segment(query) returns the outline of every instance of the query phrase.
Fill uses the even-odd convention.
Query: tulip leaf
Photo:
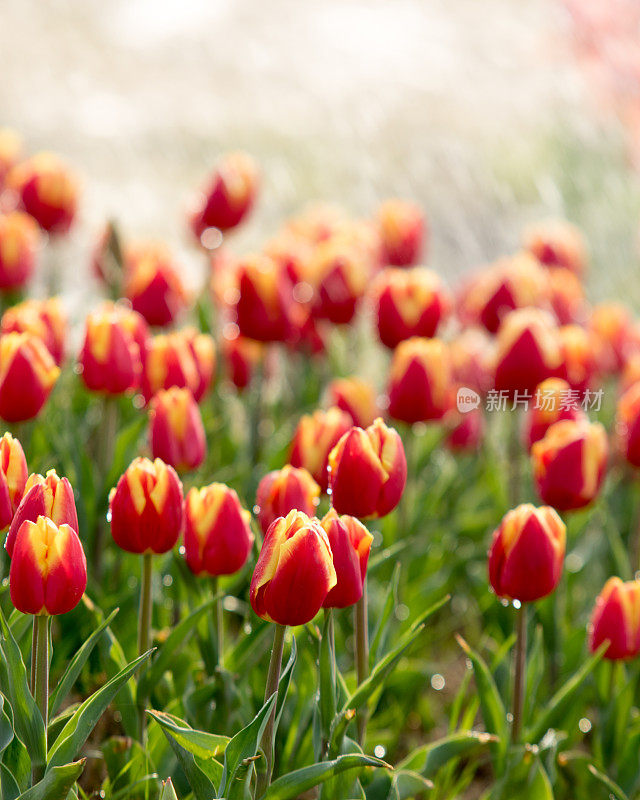
[[[186,722],[170,714],[153,710],[147,710],[147,714],[152,718],[182,746],[189,752],[204,759],[213,758],[223,753],[230,740],[227,736],[213,734],[191,728]]]
[[[161,726],[164,734],[171,748],[175,754],[184,772],[196,800],[209,800],[218,796],[216,792],[216,784],[221,776],[222,766],[213,759],[206,760],[197,758],[193,753],[186,749],[160,721],[154,712],[148,712]]]
[[[274,724],[274,738],[279,724],[284,708],[285,703],[292,677],[294,668],[297,660],[297,647],[295,637],[292,636],[291,648],[289,658],[286,665],[279,678],[276,707],[276,714]]]
[[[274,781],[262,796],[260,800],[294,800],[304,793],[347,770],[361,770],[368,767],[381,768],[391,768],[387,763],[377,758],[361,754],[351,754],[338,757],[334,760],[313,764],[282,776]]]
[[[627,794],[611,779],[606,775],[597,769],[593,764],[589,764],[588,769],[591,774],[598,782],[604,786],[609,794],[609,797],[613,800],[629,800]]]
[[[372,640],[370,648],[370,661],[371,665],[375,664],[379,657],[387,632],[390,618],[397,603],[398,588],[401,571],[401,565],[398,561],[395,566],[393,573],[386,592],[385,604],[379,617],[377,627]]]
[[[161,790],[159,800],[178,800],[178,799],[170,777],[167,781],[163,781]]]
[[[49,752],[47,770],[65,763],[76,758],[80,750],[100,718],[119,690],[130,678],[153,651],[149,650],[130,663],[102,687],[88,698],[80,705],[54,742]]]
[[[14,776],[8,767],[4,763],[0,763],[0,789],[3,800],[15,800],[20,796],[21,790]]]
[[[29,689],[26,670],[20,650],[11,632],[1,611],[0,612],[0,629],[2,635],[0,639],[0,650],[5,660],[7,685],[2,687],[10,702],[13,713],[15,731],[25,745],[34,765],[43,766],[46,760],[46,739],[43,718]]]
[[[54,767],[46,772],[42,780],[37,783],[30,789],[19,796],[19,800],[59,800],[67,795],[84,770],[85,758],[78,761]]]
[[[333,617],[333,609],[326,609],[323,630],[319,650],[319,703],[320,725],[323,743],[329,742],[331,724],[337,711],[336,686],[336,675],[337,671],[335,655],[335,647]]]
[[[75,654],[69,663],[63,675],[50,696],[49,705],[49,712],[50,716],[54,716],[72,688],[87,660],[101,635],[117,614],[119,609],[115,608],[110,614],[89,637]]]
[[[14,738],[13,722],[5,709],[5,704],[6,700],[4,695],[0,694],[0,759],[4,751]]]
[[[553,790],[548,776],[539,759],[536,759],[533,775],[525,796],[531,800],[554,800]]]
[[[173,657],[175,652],[192,632],[202,616],[221,595],[218,595],[210,598],[185,617],[179,624],[175,626],[163,644],[157,648],[157,653],[147,668],[140,676],[138,684],[138,702],[140,703],[143,697],[147,697],[154,685],[158,683],[164,673],[171,668]]]
[[[415,750],[396,766],[397,768],[419,773],[428,778],[433,777],[439,769],[453,759],[469,756],[475,751],[484,747],[489,743],[497,741],[496,736],[484,732],[468,731],[461,731],[425,745]]]

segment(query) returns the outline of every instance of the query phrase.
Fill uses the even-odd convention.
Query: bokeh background
[[[516,249],[524,224],[548,216],[565,216],[583,228],[591,250],[590,296],[600,299],[620,297],[640,309],[640,287],[637,282],[640,185],[634,163],[640,131],[640,4],[635,0],[288,0],[57,0],[4,0],[0,30],[0,124],[18,128],[31,151],[53,148],[77,168],[84,180],[81,220],[62,254],[67,295],[78,308],[90,294],[89,251],[106,216],[116,218],[127,237],[160,237],[173,244],[193,285],[202,279],[203,264],[189,242],[184,218],[190,192],[199,186],[221,152],[242,147],[262,164],[263,184],[257,211],[231,244],[239,252],[258,246],[286,216],[313,200],[337,202],[358,216],[372,213],[380,200],[394,194],[418,200],[432,225],[429,264],[449,278]]]

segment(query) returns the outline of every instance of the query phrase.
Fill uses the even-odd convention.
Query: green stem
[[[30,689],[33,696],[35,692],[36,660],[36,658],[38,643],[38,625],[37,623],[38,617],[34,616],[33,622],[32,635],[31,657],[30,674]]]
[[[224,669],[224,596],[218,597],[219,589],[219,578],[215,575],[212,579],[214,598],[216,626],[216,642],[217,662],[220,669]]]
[[[265,702],[277,692],[280,675],[286,627],[276,623],[265,691]],[[271,783],[273,764],[276,708],[274,704],[262,737],[261,745],[266,757],[266,770],[258,774],[257,797],[261,797]]]
[[[356,647],[356,670],[358,686],[369,677],[369,651],[368,628],[367,585],[366,576],[363,585],[363,593],[361,599],[356,603],[354,613],[354,620]],[[366,705],[358,712],[357,721],[358,742],[362,744],[365,737],[368,713]]]
[[[519,742],[522,724],[522,715],[524,704],[527,640],[527,606],[523,603],[520,609],[516,610],[516,637],[514,675],[512,742]]]
[[[152,578],[153,554],[147,551],[143,556],[143,564],[138,623],[138,652],[140,656],[150,650],[151,638],[152,614]],[[144,742],[146,730],[146,716],[144,712],[142,697],[137,697],[140,715],[140,725],[141,741]]]
[[[102,402],[102,419],[97,431],[98,440],[96,450],[97,462],[102,493],[106,495],[109,488],[106,484],[113,459],[118,423],[118,397],[110,395],[104,395]],[[101,580],[103,565],[104,543],[106,524],[106,520],[100,515],[97,521],[93,545],[93,565],[94,575],[97,581]]]
[[[521,463],[522,447],[520,439],[520,416],[518,408],[514,410],[508,411],[510,424],[508,432],[507,455],[507,463],[509,494],[508,501],[511,509],[519,504],[521,493]]]
[[[50,617],[46,615],[39,615],[34,617],[34,626],[37,630],[37,646],[35,656],[34,699],[44,721],[45,753],[47,752],[48,704],[49,694],[49,664],[50,660],[49,645],[49,623]],[[33,773],[33,784],[37,783],[44,776],[45,764],[34,766]]]

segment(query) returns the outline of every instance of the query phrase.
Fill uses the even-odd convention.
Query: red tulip
[[[459,413],[453,410],[453,419],[456,421],[451,426],[447,436],[446,443],[449,449],[455,452],[472,452],[478,450],[484,437],[486,427],[484,414],[481,408],[477,408],[463,413]]]
[[[43,300],[29,299],[19,303],[7,309],[2,316],[1,325],[1,331],[3,335],[11,332],[28,333],[34,334],[43,341],[58,366],[63,362],[68,327],[66,315],[58,298],[53,297]]]
[[[581,324],[587,321],[588,315],[588,308],[582,283],[576,275],[567,269],[558,268],[549,272],[549,298],[552,309],[560,324],[565,325],[573,323]]]
[[[237,389],[243,391],[249,384],[256,368],[264,356],[264,347],[262,343],[240,336],[230,338],[225,337],[223,342],[224,356],[227,366],[227,371],[230,379]]]
[[[573,389],[583,393],[591,386],[597,371],[596,354],[596,347],[592,333],[581,326],[572,324],[560,327],[558,332],[562,357],[562,365],[561,372]]]
[[[213,367],[210,361],[202,360],[202,352],[198,352],[198,348],[205,349],[201,343],[196,347],[189,328],[186,333],[182,331],[176,331],[151,337],[147,344],[143,361],[142,391],[147,402],[160,390],[176,386],[190,389],[195,398],[201,397],[200,393],[210,381]],[[210,349],[209,359],[216,350]],[[201,336],[211,338],[203,334],[198,336],[198,341]]]
[[[378,225],[383,247],[383,263],[388,265],[409,266],[416,264],[423,253],[426,236],[426,224],[422,213],[419,207],[411,202],[399,199],[391,199],[386,201],[380,206],[377,216]]]
[[[6,177],[10,171],[19,161],[21,157],[23,149],[23,141],[21,136],[13,129],[4,127],[0,129],[0,191],[4,184]]]
[[[47,399],[59,375],[60,371],[42,340],[33,334],[16,332],[3,335],[0,340],[0,418],[10,422],[18,422],[33,418],[39,413]]]
[[[587,420],[586,415],[579,404],[578,400],[573,399],[573,393],[571,387],[563,378],[549,378],[539,384],[535,391],[534,398],[527,412],[525,431],[525,439],[528,451],[533,444],[542,439],[551,425],[561,420]]]
[[[352,424],[363,428],[373,423],[380,414],[377,397],[373,386],[365,381],[356,377],[337,378],[330,382],[327,392],[328,404],[341,409],[351,416]]]
[[[20,211],[14,211],[6,214],[0,214],[0,290],[6,290],[23,288],[29,281],[35,268],[37,253],[40,242],[40,236],[38,226],[32,217]]]
[[[625,361],[627,344],[632,327],[632,321],[628,310],[622,303],[608,302],[594,306],[589,319],[589,328],[594,335],[598,368],[605,374],[615,373],[621,369]]]
[[[296,428],[292,442],[289,460],[290,464],[296,467],[304,467],[313,477],[320,487],[322,491],[326,491],[328,484],[328,461],[330,452],[344,434],[349,431],[352,426],[350,416],[339,408],[333,407],[325,411],[319,410],[301,417]]]
[[[287,293],[287,280],[274,261],[265,255],[254,255],[242,259],[237,266],[238,289],[237,300],[235,307],[237,322],[241,335],[260,341],[285,341],[290,334],[289,304]]]
[[[619,447],[625,458],[630,464],[636,467],[640,467],[640,382],[636,382],[627,389],[619,400],[617,405],[616,426]]]
[[[478,328],[467,328],[448,343],[448,352],[454,383],[459,386],[472,389],[484,395],[491,387],[493,380],[491,358],[491,344],[489,338],[485,332]]]
[[[582,235],[576,227],[563,220],[548,220],[529,227],[525,232],[523,245],[529,251],[546,267],[567,269],[577,275],[582,275],[585,271],[587,259],[586,248]]]
[[[116,395],[137,389],[140,385],[142,370],[142,356],[139,345],[132,332],[132,324],[128,317],[137,313],[113,304],[106,304],[86,317],[84,342],[79,357],[82,379],[89,390],[112,395]]]
[[[0,440],[0,530],[6,529],[12,522],[14,515],[23,496],[28,475],[26,461],[23,449],[19,441],[7,431]]]
[[[128,249],[125,253],[125,296],[129,299],[134,310],[141,314],[150,326],[165,326],[176,320],[179,315],[186,309],[189,299],[178,269],[174,263],[170,253],[164,245],[155,243],[146,243]]]
[[[161,390],[153,397],[150,407],[150,426],[149,435],[153,459],[160,459],[173,467],[179,472],[195,469],[203,462],[206,452],[206,439],[200,411],[190,390],[186,388],[171,387],[167,390]]]
[[[262,531],[265,533],[276,518],[285,516],[292,510],[299,510],[312,517],[319,502],[320,488],[307,470],[286,465],[283,469],[270,472],[262,478],[258,486],[256,501],[258,518]]]
[[[635,580],[624,582],[619,577],[611,577],[607,581],[596,600],[589,627],[589,645],[591,652],[596,652],[605,641],[609,641],[609,645],[604,654],[604,658],[611,660],[622,660],[636,657],[640,652],[640,582]]]
[[[368,255],[358,247],[350,236],[337,235],[317,245],[310,268],[315,289],[314,313],[317,318],[326,319],[335,324],[347,324],[351,322],[356,312],[359,303],[365,292],[371,273],[371,264]]]
[[[338,582],[328,593],[323,603],[323,608],[345,608],[358,602],[362,597],[371,545],[373,538],[366,528],[359,520],[345,515],[339,516],[332,508],[322,520],[322,525],[327,535],[333,556],[333,562]]]
[[[438,339],[427,339],[415,337],[402,342],[396,349],[391,363],[388,388],[389,402],[388,412],[391,418],[403,421],[411,424],[419,421],[440,420],[448,409],[452,384],[451,370],[447,345]]]

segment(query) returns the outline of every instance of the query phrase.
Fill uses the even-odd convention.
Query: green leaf
[[[103,632],[117,614],[119,609],[115,608],[112,612],[99,626],[82,645],[69,663],[62,677],[50,696],[49,705],[49,713],[51,717],[55,716],[62,703],[75,683],[82,669]]]
[[[183,747],[168,731],[165,727],[162,727],[163,732],[171,748],[175,754],[184,772],[196,800],[211,800],[211,798],[219,796],[216,793],[216,783],[213,778],[206,772],[206,764],[202,761],[198,761],[194,755]],[[212,760],[211,764],[219,764]]]
[[[367,767],[385,768],[390,769],[390,765],[383,761],[374,757],[357,754],[352,754],[339,757],[331,761],[317,763],[282,776],[273,782],[260,800],[294,800],[302,794],[347,770],[361,770]]]
[[[3,764],[9,771],[19,787],[19,791],[25,791],[30,784],[32,763],[26,747],[16,735],[5,749],[2,760]]]
[[[391,579],[387,588],[384,606],[379,616],[377,627],[370,646],[370,659],[371,665],[375,664],[379,659],[381,650],[385,640],[390,618],[397,603],[398,588],[401,571],[401,565],[398,561],[395,566]]]
[[[33,765],[44,766],[46,758],[46,738],[42,716],[28,687],[27,674],[20,650],[11,632],[1,611],[0,612],[0,628],[2,635],[0,639],[0,649],[5,660],[7,669],[6,673],[8,686],[3,687],[12,707],[15,730],[18,735],[27,748]]]
[[[419,773],[425,777],[433,777],[439,769],[451,760],[462,757],[467,757],[477,750],[484,748],[487,744],[497,741],[496,736],[484,732],[462,731],[448,736],[423,746],[415,750],[397,765],[397,769],[408,770]]]
[[[222,754],[230,741],[229,737],[201,731],[192,728],[185,722],[177,717],[165,712],[147,710],[147,714],[153,719],[183,747],[189,752],[204,759],[213,758]]]
[[[394,770],[388,795],[388,800],[412,800],[417,795],[421,795],[433,788],[433,783],[418,773],[407,770],[401,770]]]
[[[319,650],[319,704],[320,726],[323,742],[329,742],[331,724],[336,713],[337,707],[336,666],[333,613],[333,609],[326,609],[323,630]]]
[[[43,779],[36,784],[30,789],[19,796],[19,800],[59,800],[67,795],[84,770],[85,758],[79,761],[55,767],[47,771]]]
[[[10,744],[14,737],[13,724],[12,720],[5,710],[5,699],[4,695],[0,694],[0,758],[8,745]]]
[[[81,704],[61,732],[50,749],[47,766],[47,770],[73,760],[77,755],[100,718],[119,690],[129,679],[149,656],[153,650],[149,650],[128,665],[102,687]]]
[[[617,784],[606,775],[598,770],[592,763],[588,767],[589,771],[594,778],[607,789],[610,798],[614,800],[629,800],[628,796],[625,793]]]
[[[178,800],[175,790],[172,783],[171,779],[170,777],[167,781],[163,782],[160,794],[159,800]]]
[[[456,638],[458,643],[472,663],[478,693],[480,700],[482,715],[487,732],[498,736],[501,743],[500,751],[504,751],[507,741],[508,733],[505,708],[494,680],[483,658],[470,647],[462,637],[457,634]]]
[[[20,795],[21,790],[15,778],[9,769],[4,763],[0,763],[0,785],[2,800],[16,800]]]
[[[526,796],[530,800],[554,800],[553,791],[548,776],[539,759],[536,759],[536,763],[531,781]]]

